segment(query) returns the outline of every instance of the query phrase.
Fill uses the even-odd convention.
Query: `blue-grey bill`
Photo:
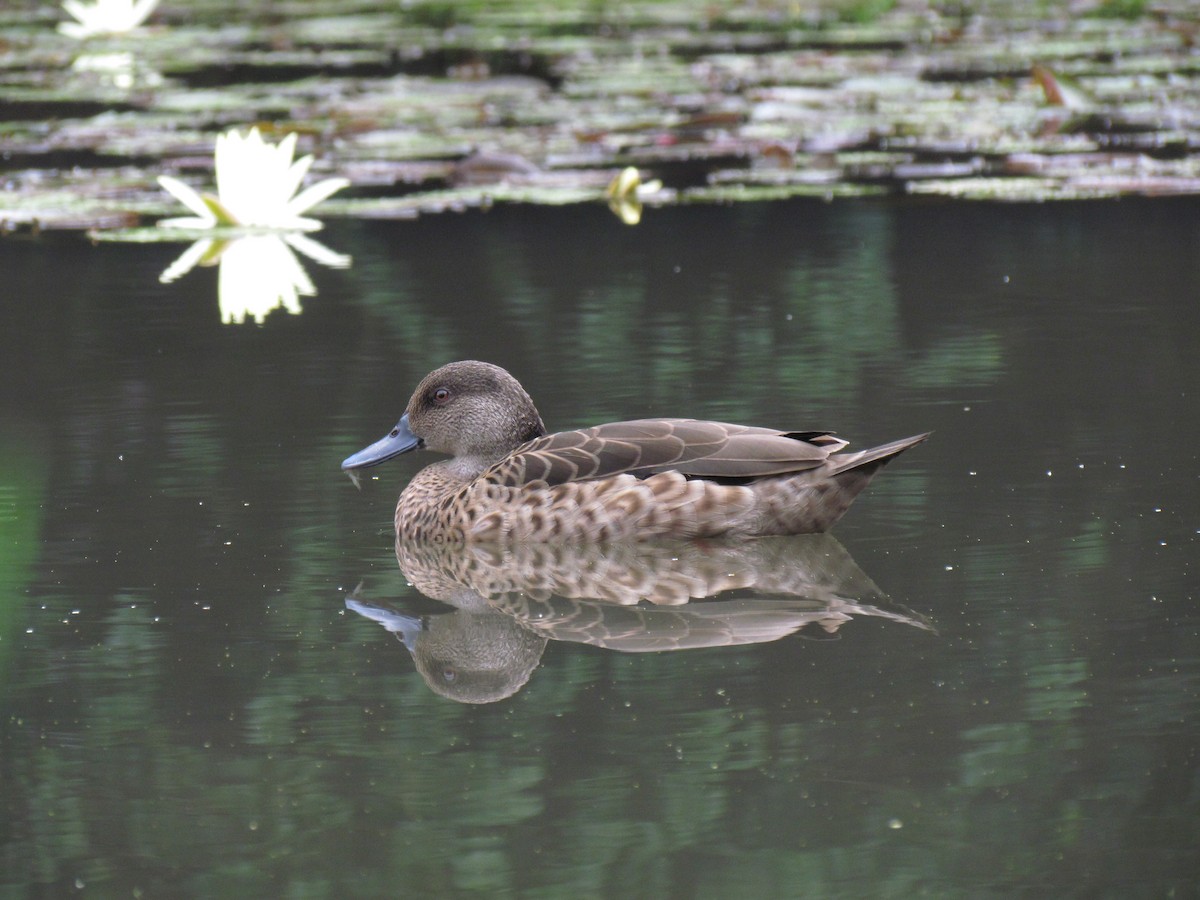
[[[346,458],[341,465],[342,470],[353,470],[377,465],[404,453],[417,449],[421,446],[421,440],[413,434],[409,428],[407,414],[405,414],[389,434],[365,448]]]
[[[426,627],[420,617],[408,616],[375,604],[348,597],[345,600],[345,607],[384,626],[388,631],[398,635],[409,651],[413,651],[417,637]]]

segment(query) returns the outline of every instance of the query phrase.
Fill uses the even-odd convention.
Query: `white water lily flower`
[[[351,257],[334,251],[301,234],[258,234],[239,237],[231,240],[205,239],[194,242],[160,277],[160,282],[169,283],[183,276],[197,265],[218,265],[218,301],[222,324],[242,324],[249,317],[261,325],[272,310],[281,307],[291,314],[301,313],[300,296],[316,296],[316,288],[293,251],[297,250],[317,262],[330,267],[343,268],[350,266]]]
[[[79,39],[105,34],[117,34],[134,30],[143,23],[158,5],[159,0],[93,0],[91,4],[75,0],[63,0],[62,7],[77,21],[60,23],[57,28],[61,33]]]
[[[190,217],[162,220],[158,224],[163,227],[198,228],[262,228],[278,230],[315,230],[323,227],[318,220],[301,217],[302,213],[350,183],[346,178],[325,179],[295,194],[313,161],[311,154],[293,162],[297,135],[290,133],[277,146],[267,143],[255,127],[244,137],[235,128],[217,137],[214,157],[217,195],[202,194],[171,176],[158,176],[159,184],[197,215]]]

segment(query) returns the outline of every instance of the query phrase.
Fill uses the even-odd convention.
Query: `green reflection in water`
[[[146,363],[130,334],[141,311],[107,329],[102,298],[73,296],[78,321],[49,333],[88,359],[112,361],[88,390],[42,361],[61,401],[62,479],[50,487],[38,454],[8,446],[1,455],[28,508],[3,577],[26,585],[38,533],[47,541],[36,598],[48,611],[22,643],[4,688],[0,884],[12,894],[66,894],[79,881],[99,893],[216,896],[390,896],[401,886],[439,894],[759,896],[1038,894],[1146,886],[1146,896],[1182,891],[1195,881],[1197,662],[1194,619],[1171,548],[1190,549],[1174,518],[1130,515],[1173,490],[1165,466],[1187,472],[1194,419],[1144,398],[1085,390],[1093,370],[1067,366],[1069,406],[1053,395],[1028,403],[1046,372],[1024,364],[1047,356],[1044,322],[1030,309],[1010,322],[973,309],[921,350],[910,350],[885,248],[895,237],[872,209],[849,216],[837,243],[756,260],[757,276],[697,278],[684,309],[662,294],[646,260],[555,289],[538,282],[536,255],[512,255],[513,240],[480,254],[501,296],[481,294],[476,324],[403,253],[365,253],[340,313],[363,320],[339,331],[315,304],[304,315],[206,345],[201,327],[159,328],[146,357],[165,346],[167,359],[141,413],[112,401],[126,372]],[[401,398],[430,364],[503,346],[546,349],[529,364],[563,425],[629,415],[639,407],[785,422],[806,404],[859,421],[868,385],[894,380],[903,396],[942,399],[957,382],[989,388],[990,419],[958,426],[871,487],[888,527],[873,540],[908,558],[886,567],[914,606],[936,608],[942,636],[893,642],[883,629],[830,645],[792,641],[754,653],[726,649],[685,661],[552,647],[527,691],[493,710],[469,709],[434,697],[415,674],[403,646],[340,614],[341,588],[366,574],[402,592],[383,523],[405,471],[357,494],[337,475],[336,462],[359,442],[347,422],[320,426],[341,397],[354,407],[385,391]],[[1134,351],[1123,311],[1111,332],[1061,327],[1088,337],[1080,355],[1160,384],[1189,386],[1188,356]],[[1046,459],[1112,452],[1114,405],[1137,414],[1131,444],[1167,433],[1137,472],[1098,463],[1045,478]],[[135,442],[112,423],[124,423],[150,447],[141,463],[93,468],[99,447]],[[1158,347],[1177,313],[1165,300],[1143,314]],[[929,526],[916,538],[892,541],[900,512]],[[53,345],[31,326],[31,371]],[[79,626],[63,623],[84,599],[91,612]],[[898,417],[933,416],[926,403],[909,403]]]
[[[0,602],[0,684],[2,684],[24,620],[24,605],[19,599],[33,576],[41,538],[41,526],[48,482],[48,463],[40,441],[33,439],[38,430],[18,426],[15,421],[5,425],[10,434],[22,434],[21,440],[7,436],[0,438],[0,588],[6,596]]]
[[[924,355],[909,368],[908,376],[912,385],[919,388],[954,387],[975,387],[994,384],[1003,373],[1004,363],[1003,345],[998,335],[986,332],[948,337],[934,344]]]
[[[860,393],[865,365],[883,366],[893,361],[900,351],[896,302],[887,256],[890,245],[890,216],[856,216],[854,235],[846,233],[836,258],[797,264],[790,276],[791,313],[799,340],[779,353],[777,376],[805,386],[806,391],[843,404]]]

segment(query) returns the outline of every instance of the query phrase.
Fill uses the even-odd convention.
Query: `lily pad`
[[[299,153],[316,156],[311,178],[346,175],[353,185],[316,215],[412,215],[496,202],[535,203],[592,202],[615,173],[630,164],[664,181],[668,191],[654,203],[730,202],[807,193],[835,197],[884,192],[989,199],[1051,199],[1198,192],[1194,162],[1200,144],[1200,67],[1185,26],[1200,21],[1185,0],[1168,0],[1151,16],[1117,19],[1059,14],[1056,7],[983,3],[967,21],[956,9],[844,0],[801,5],[641,0],[615,5],[576,0],[550,5],[485,2],[403,4],[389,9],[367,0],[305,0],[259,8],[224,0],[177,0],[160,8],[137,33],[77,41],[54,31],[64,14],[52,3],[0,11],[1,172],[0,222],[16,227],[88,229],[119,227],[175,212],[155,181],[161,174],[207,175],[215,135],[234,126],[300,134]],[[524,160],[528,170],[466,176],[480,155]],[[1072,103],[1054,100],[1047,78],[1076,92]],[[1072,155],[1104,152],[1070,173]],[[1030,168],[1028,153],[1060,161]]]

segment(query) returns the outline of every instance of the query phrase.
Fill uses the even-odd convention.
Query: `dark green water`
[[[510,209],[397,223],[333,223],[318,237],[355,261],[340,271],[303,261],[316,290],[297,316],[275,311],[260,325],[222,325],[214,268],[158,282],[183,247],[92,245],[65,236],[0,242],[0,896],[757,896],[1191,896],[1200,886],[1200,618],[1197,602],[1200,284],[1200,205],[1185,201],[1009,206],[798,203],[657,210],[629,229],[603,209]],[[920,431],[936,433],[885,471],[835,531],[844,548],[885,593],[937,629],[856,617],[825,641],[807,633],[752,646],[634,655],[552,640],[524,689],[493,705],[458,705],[431,692],[401,642],[343,605],[351,589],[422,615],[440,612],[400,576],[388,533],[396,493],[426,457],[393,461],[356,491],[337,463],[392,426],[417,379],[437,365],[464,356],[496,361],[521,378],[552,428],[653,415],[686,415],[792,428],[833,428],[860,447]]]

